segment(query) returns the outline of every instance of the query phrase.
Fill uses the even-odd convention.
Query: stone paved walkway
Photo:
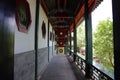
[[[49,62],[48,66],[42,76],[40,80],[78,80],[75,75],[71,67],[70,63],[67,58],[66,55],[57,55],[55,56],[54,56],[50,63]]]

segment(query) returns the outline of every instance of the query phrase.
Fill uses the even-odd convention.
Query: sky
[[[104,20],[109,17],[110,17],[111,21],[112,19],[112,0],[103,0],[99,6],[92,12],[92,22],[93,30],[94,32],[96,28],[96,24],[97,25],[99,21]]]

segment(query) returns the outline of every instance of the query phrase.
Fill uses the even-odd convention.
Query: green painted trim
[[[37,62],[38,58],[38,34],[39,20],[39,10],[40,4],[40,0],[36,0],[36,14],[35,27],[35,80],[37,80],[38,76],[37,77],[38,71],[38,66],[37,68],[38,64],[38,60]]]
[[[77,31],[75,23],[75,19],[74,22],[74,53],[76,56],[77,52]]]
[[[90,14],[87,20],[86,31],[86,59],[91,65],[92,63],[92,27],[91,16]]]
[[[50,35],[49,31],[50,31],[49,25],[50,27],[49,22],[49,18],[48,21],[48,45],[47,43],[48,47],[48,63],[50,59],[49,58],[49,33]]]
[[[77,49],[77,31],[76,33],[77,29],[76,31],[75,19],[74,22],[74,63],[76,61]]]
[[[70,35],[70,56],[71,54],[71,45],[72,47],[71,42],[71,32]]]
[[[69,40],[68,31],[67,34],[67,52],[69,52]]]
[[[88,0],[85,0],[85,31],[86,35],[85,33],[86,37],[86,58],[85,58],[87,63],[86,64],[85,72],[86,71],[85,77],[89,79],[90,77],[91,79],[92,72],[90,64],[92,64],[92,24],[91,15],[89,15],[88,4]]]
[[[14,55],[15,51],[14,53],[15,45],[14,47],[15,37],[15,27],[17,27],[12,24],[15,24],[14,21],[12,22],[13,21],[9,22],[6,21],[10,19],[13,20],[15,19],[15,15],[16,5],[15,7],[16,3],[15,5],[16,1],[14,0],[9,0],[11,1],[7,0],[0,0],[0,14],[3,14],[2,16],[0,15],[0,80],[14,80],[14,65],[16,66],[16,64],[14,64],[14,56],[15,54]]]
[[[66,54],[66,46],[64,46],[64,54]]]
[[[53,46],[54,48],[53,41],[53,27],[52,30],[52,57],[53,55]]]
[[[65,45],[64,48],[65,51],[64,54],[67,54],[68,45]]]

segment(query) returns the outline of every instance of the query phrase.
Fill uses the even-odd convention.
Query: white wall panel
[[[29,51],[34,50],[34,42],[35,38],[34,40],[35,30],[35,17],[36,13],[35,15],[36,10],[35,12],[36,8],[36,0],[27,0],[30,6],[31,16],[32,24],[31,22],[30,28],[28,32],[28,33],[19,32],[17,28],[17,25],[15,25],[15,49],[14,50],[15,54],[21,53]],[[39,12],[40,10],[39,15],[39,26],[38,30],[39,28],[38,33],[38,49],[44,48],[47,47],[48,35],[47,31],[48,33],[48,19],[42,7],[40,5]],[[44,38],[42,38],[42,31],[41,26],[42,28],[42,23],[44,20],[46,27],[46,37]],[[52,41],[50,41],[49,44],[49,46],[52,46]],[[50,24],[50,30],[52,33],[52,28]]]
[[[23,33],[18,31],[17,26],[16,24],[15,28],[15,49],[14,50],[15,54],[16,54],[28,51],[34,50],[34,36],[35,22],[35,12],[36,4],[36,0],[27,0],[29,4],[31,13],[31,18],[32,22],[30,26],[30,28],[28,32],[29,33]]]
[[[38,37],[38,46],[39,50],[40,48],[44,48],[47,47],[47,42],[48,34],[47,36],[48,28],[48,19],[44,11],[43,10],[43,9],[40,5],[40,9],[39,12],[40,10],[39,19],[39,28],[38,32],[39,30]],[[44,38],[42,38],[42,30],[41,26],[42,28],[42,23],[44,20],[46,27],[46,37]]]

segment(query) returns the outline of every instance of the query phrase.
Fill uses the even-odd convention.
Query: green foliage
[[[102,21],[101,20],[97,26],[97,29],[95,33],[94,34],[94,38],[93,45],[95,52],[94,52],[96,56],[100,59],[102,64],[106,67],[110,69],[113,69],[114,65],[113,60],[114,59],[113,56],[114,56],[113,53],[113,33],[112,20],[111,22],[109,18],[107,19]]]
[[[79,27],[78,25],[77,32],[77,47],[80,47],[78,48],[85,46],[85,29],[84,22],[82,22],[82,23]]]

